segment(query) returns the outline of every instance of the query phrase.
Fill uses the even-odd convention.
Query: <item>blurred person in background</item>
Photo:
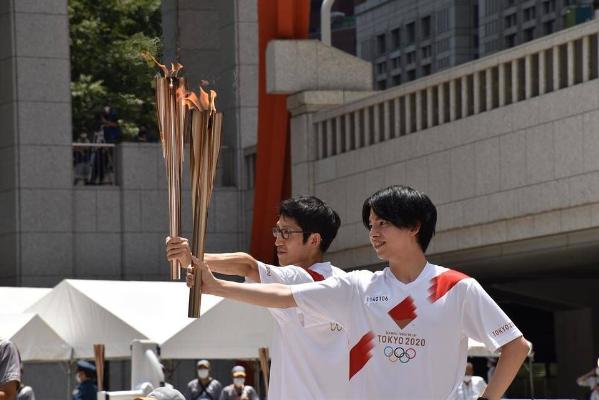
[[[185,400],[207,399],[214,400],[218,400],[220,397],[222,389],[222,384],[217,380],[210,376],[210,364],[208,360],[199,360],[196,365],[196,370],[197,378],[188,383],[185,395]]]
[[[0,400],[15,400],[16,398],[21,379],[21,363],[17,348],[13,343],[8,340],[0,339]]]
[[[255,389],[251,386],[245,385],[245,381],[246,375],[244,367],[239,365],[232,368],[233,384],[230,385],[224,388],[220,396],[220,400],[259,400],[258,396]]]

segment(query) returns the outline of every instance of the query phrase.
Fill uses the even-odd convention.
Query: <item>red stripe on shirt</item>
[[[410,295],[404,299],[404,300],[388,311],[388,313],[401,329],[405,328],[409,323],[417,317],[416,310],[413,300]]]
[[[433,303],[442,297],[450,290],[460,281],[464,279],[468,278],[468,276],[460,272],[452,270],[448,270],[431,279],[431,285],[429,288],[429,301]]]
[[[374,334],[369,330],[360,340],[350,351],[349,370],[349,380],[358,372],[362,369],[372,356],[372,352],[371,351],[374,347]]]
[[[310,269],[307,269],[306,267],[305,271],[311,276],[314,281],[322,281],[325,279],[323,275]]]

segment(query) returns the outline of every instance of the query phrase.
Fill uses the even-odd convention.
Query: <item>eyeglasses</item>
[[[281,238],[286,240],[289,239],[291,234],[294,233],[308,233],[301,230],[291,230],[284,228],[282,229],[276,226],[272,228],[272,233],[274,238],[275,237],[276,238],[280,236]]]

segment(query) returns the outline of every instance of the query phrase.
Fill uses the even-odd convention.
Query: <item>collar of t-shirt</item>
[[[332,274],[332,267],[330,262],[323,262],[321,263],[316,263],[307,268],[300,267],[310,275],[314,281],[321,281],[331,276]]]
[[[399,280],[393,273],[390,268],[391,267],[386,267],[384,272],[385,280],[389,282],[393,285],[395,285],[405,290],[418,286],[422,282],[428,282],[434,273],[434,268],[431,263],[427,262],[425,266],[416,279],[408,283],[404,283]]]

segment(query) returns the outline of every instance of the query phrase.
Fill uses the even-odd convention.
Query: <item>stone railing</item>
[[[585,82],[598,77],[598,41],[599,23],[595,20],[471,62],[435,74],[379,93],[356,102],[316,113],[313,119],[314,131],[317,136],[318,159],[326,158],[464,118]]]

